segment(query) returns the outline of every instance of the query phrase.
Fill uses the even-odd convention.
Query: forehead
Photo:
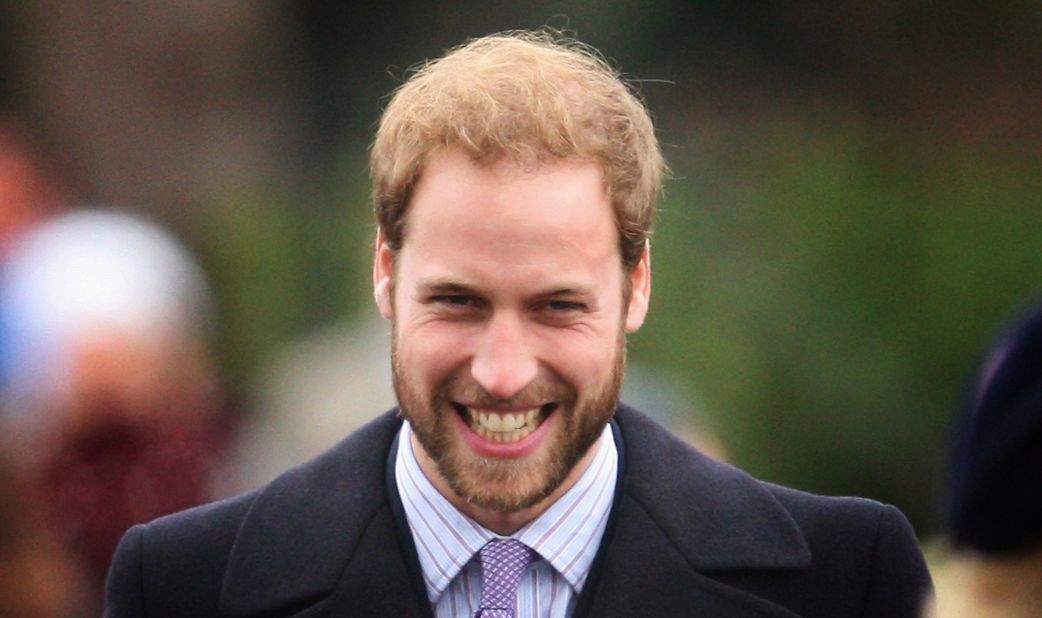
[[[462,151],[446,150],[432,158],[414,192],[407,217],[407,232],[402,250],[419,258],[418,263],[427,266],[450,263],[461,268],[477,268],[486,264],[499,268],[503,276],[519,271],[573,268],[580,271],[598,267],[606,261],[617,267],[620,257],[613,212],[604,187],[600,166],[591,162],[557,160],[532,167],[504,161],[489,165],[478,163]]]
[[[600,231],[606,222],[614,230],[614,218],[605,190],[600,166],[592,162],[560,159],[530,164],[521,164],[505,159],[488,164],[476,161],[463,151],[456,149],[438,151],[428,162],[412,196],[408,214],[408,227],[412,233],[422,233],[433,227],[456,224],[472,229],[489,228],[495,231],[510,232],[520,225],[525,233],[537,233],[541,228],[551,231],[569,227],[579,233],[578,226],[593,224],[597,227],[586,232]]]

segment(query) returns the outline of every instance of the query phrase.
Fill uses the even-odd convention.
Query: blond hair
[[[597,162],[602,169],[606,191],[614,207],[623,265],[631,269],[639,260],[651,230],[655,204],[666,168],[648,112],[638,97],[593,49],[548,30],[535,32],[513,31],[483,37],[469,42],[422,66],[395,92],[382,117],[371,151],[370,167],[377,220],[392,250],[399,249],[405,237],[405,216],[411,194],[429,157],[440,148],[461,148],[478,162],[490,165],[504,159],[524,165],[536,165],[557,159],[576,159]]]

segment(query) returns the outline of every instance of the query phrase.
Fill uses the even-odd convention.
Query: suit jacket
[[[705,457],[638,412],[621,405],[612,424],[620,452],[620,472],[608,527],[575,611],[577,616],[821,617],[910,618],[919,615],[921,603],[932,584],[909,523],[896,508],[865,499],[821,497],[761,482],[734,468]],[[109,575],[106,616],[193,617],[355,616],[432,617],[413,543],[407,529],[393,478],[393,452],[400,421],[391,410],[316,459],[291,470],[254,492],[166,517],[129,529],[118,547]]]

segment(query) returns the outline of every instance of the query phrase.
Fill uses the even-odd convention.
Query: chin
[[[418,418],[409,411],[416,409],[402,404],[403,415],[408,418],[421,445],[437,466],[439,473],[456,495],[465,502],[480,508],[500,512],[516,512],[536,506],[560,488],[571,472],[599,437],[605,425],[610,419],[617,404],[617,394],[606,401],[601,397],[577,409],[572,405],[563,405],[557,410],[543,442],[527,456],[516,458],[489,457],[473,452],[461,432],[470,431],[465,422],[458,422],[452,406],[447,404],[431,406],[444,412]]]
[[[459,443],[445,458],[435,458],[441,473],[455,493],[467,502],[481,508],[501,512],[516,512],[535,506],[555,491],[564,481],[571,469],[581,456],[572,461],[554,455],[554,451],[560,450],[560,445],[544,445],[528,459],[495,459],[469,453],[465,445]],[[552,450],[546,446],[559,446]]]

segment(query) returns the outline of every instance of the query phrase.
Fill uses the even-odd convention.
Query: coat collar
[[[430,612],[419,603],[397,544],[387,493],[385,463],[401,422],[393,409],[357,431],[318,458],[280,476],[262,490],[243,521],[233,547],[221,593],[220,611],[227,617],[327,615],[353,591],[365,590],[373,605],[369,614],[355,605],[345,615],[425,616]]]
[[[810,551],[793,519],[764,485],[732,467],[708,459],[636,411],[621,405],[616,417],[625,462],[608,533],[594,568],[601,571],[585,604],[591,615],[651,615],[647,590],[656,590],[654,597],[666,616],[696,606],[707,610],[704,615],[792,616],[783,609],[712,580],[713,571],[750,568],[767,569],[799,568],[810,563]],[[401,422],[393,409],[359,430],[322,456],[279,477],[260,492],[241,526],[230,556],[221,597],[221,613],[231,618],[265,615],[324,615],[341,606],[351,615],[430,616],[430,607],[414,588],[414,570],[402,556],[415,557],[409,536],[397,532],[388,489],[386,461]],[[358,607],[361,598],[373,607]]]
[[[590,616],[627,615],[686,615],[693,612],[705,616],[794,618],[795,614],[775,604],[718,581],[714,576],[722,571],[796,569],[810,565],[810,549],[794,520],[763,483],[732,467],[707,458],[640,413],[621,405],[615,418],[624,446],[625,467],[613,509],[613,518],[595,569],[599,569],[595,589],[585,590],[577,615]]]
[[[644,511],[665,537],[671,541],[696,570],[712,570],[752,568],[798,568],[810,565],[810,551],[797,524],[764,483],[733,467],[706,457],[645,416],[622,404],[616,416],[626,448],[626,467],[620,493]]]

